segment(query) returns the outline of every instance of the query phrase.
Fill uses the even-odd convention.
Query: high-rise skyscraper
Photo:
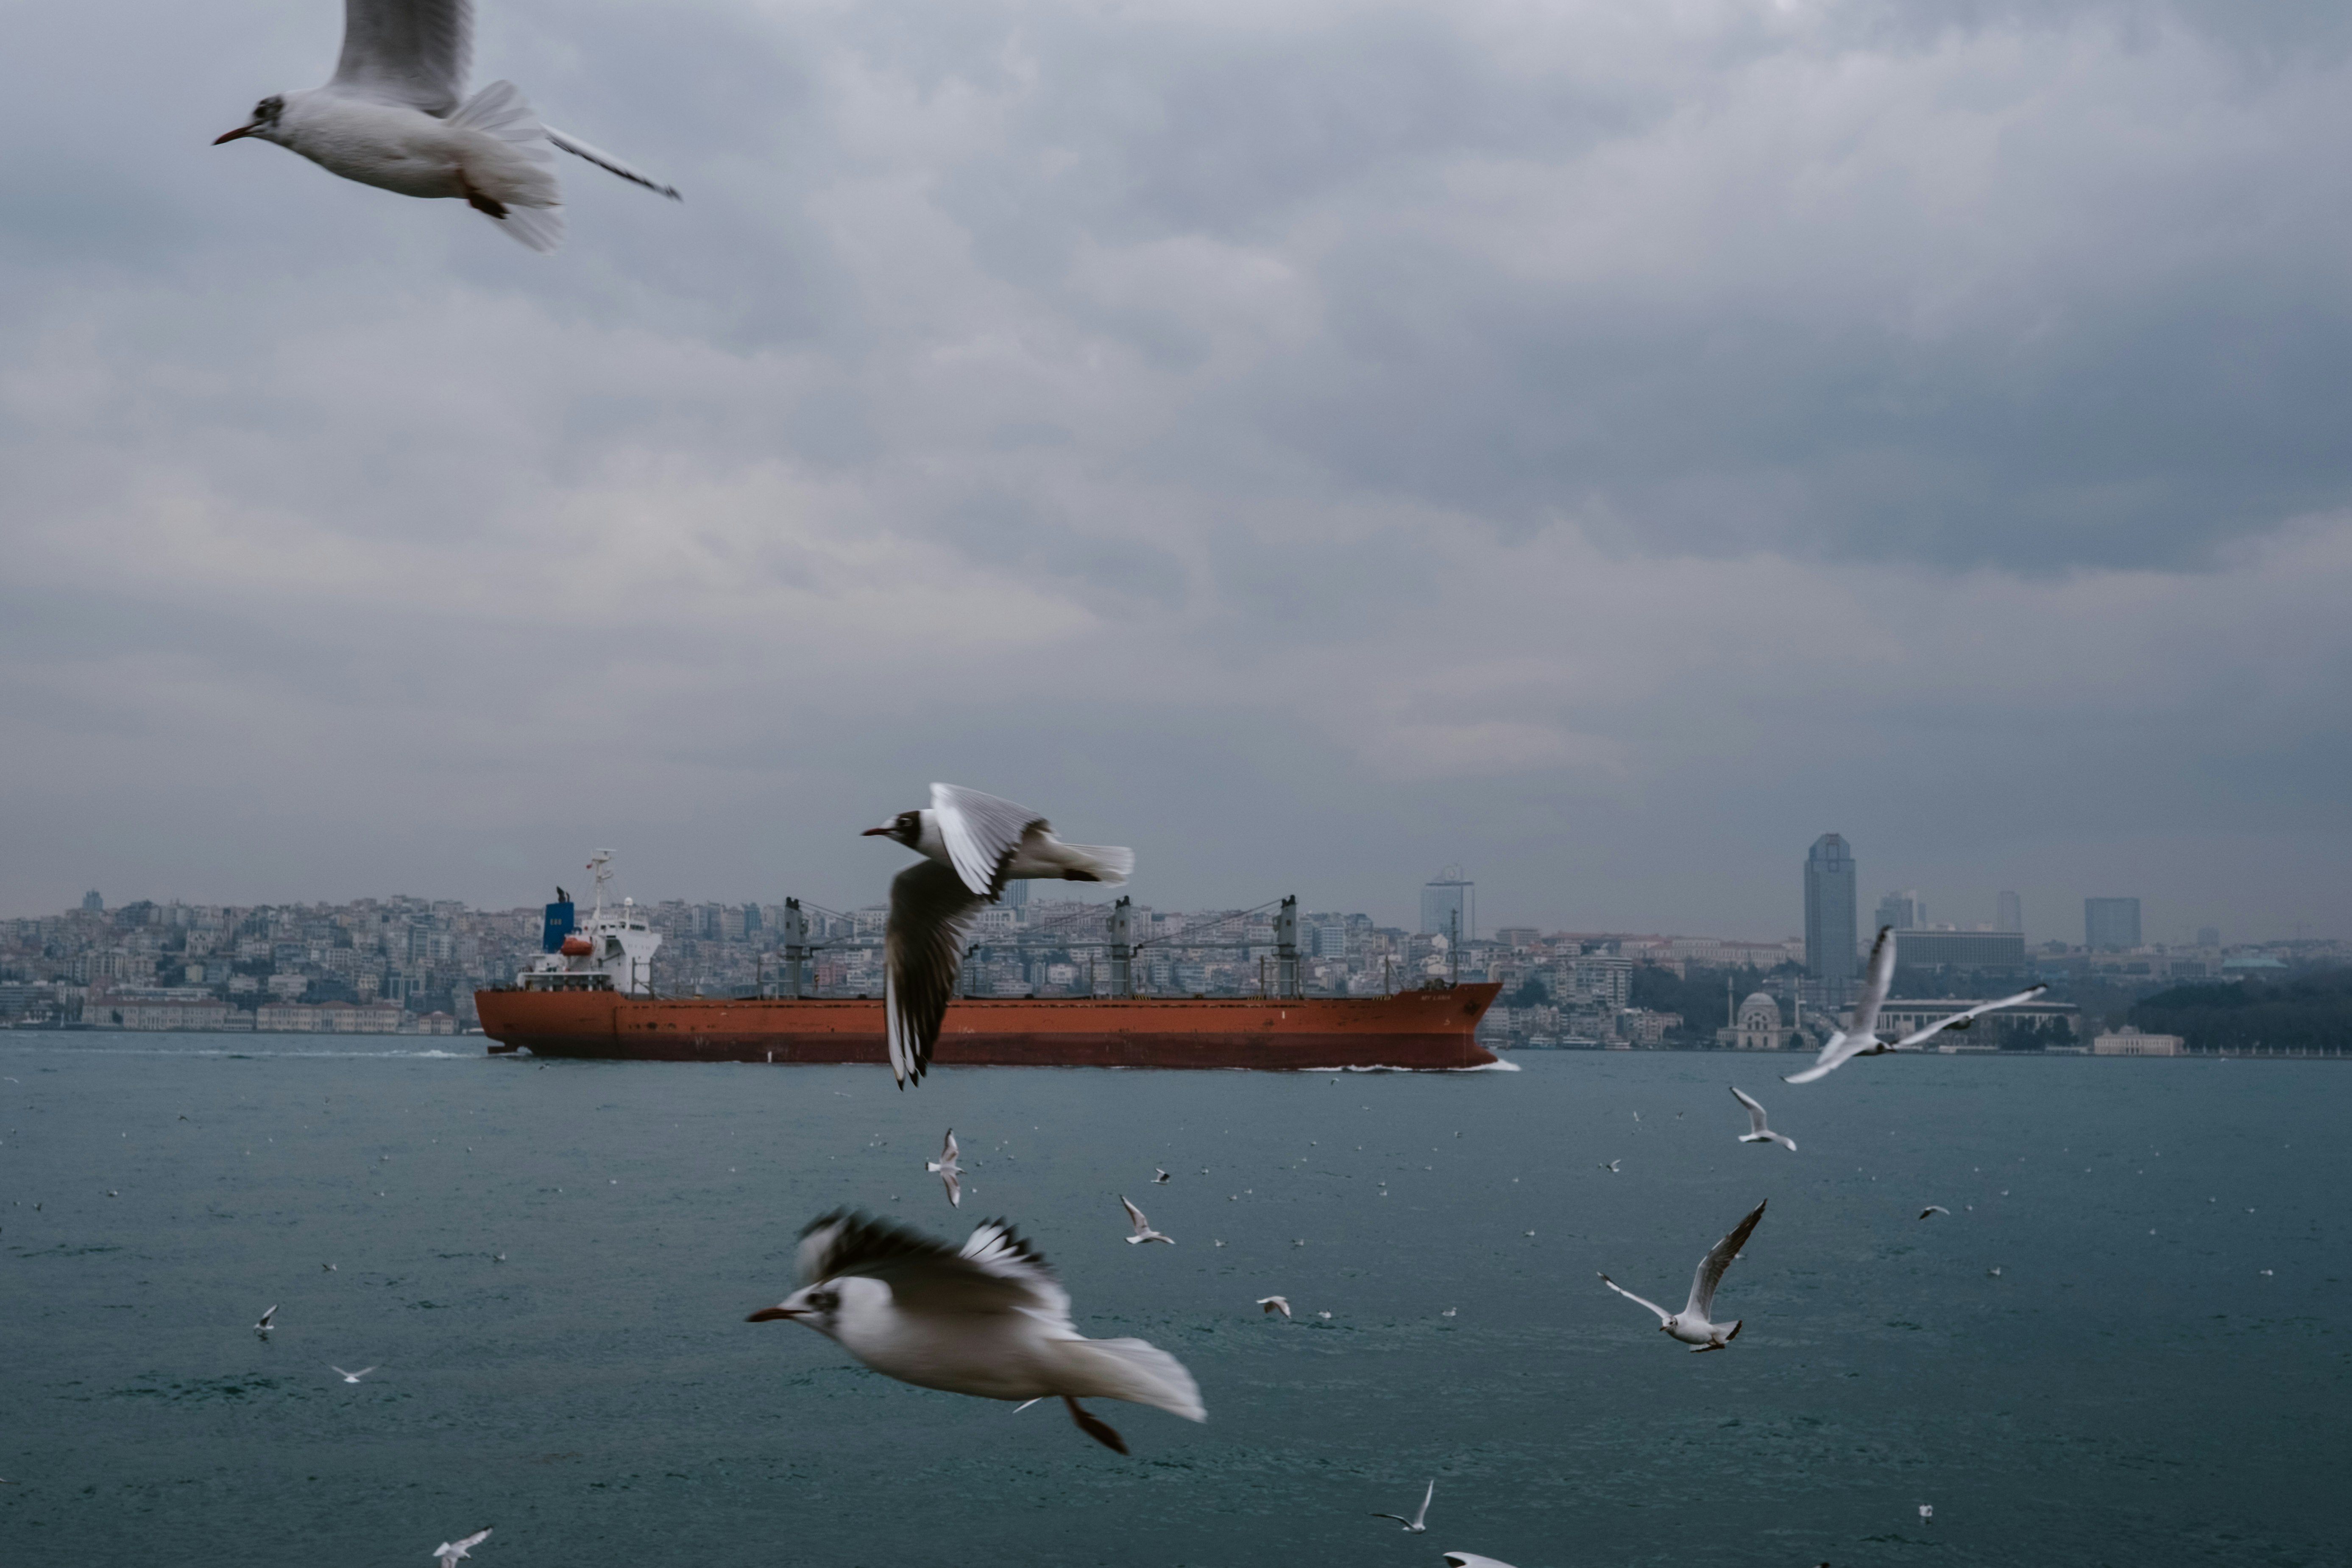
[[[1997,894],[1996,931],[2002,932],[2022,932],[2021,902],[2019,894],[2013,891],[2002,891]]]
[[[1475,936],[1475,883],[1464,878],[1460,866],[1448,867],[1422,889],[1420,909],[1420,932],[1424,935],[1445,935],[1451,940],[1467,941]]]
[[[2198,943],[2200,947],[2214,948],[2221,946],[2221,933],[2217,927],[2204,926],[2198,929]]]
[[[1890,892],[1882,897],[1877,908],[1875,925],[1903,931],[1919,930],[1926,925],[1924,902],[1916,889],[1900,892]]]
[[[2135,949],[2141,945],[2140,900],[2133,898],[2087,898],[2084,902],[2085,946],[2095,951]]]
[[[1857,973],[1858,891],[1856,865],[1846,840],[1832,832],[1815,840],[1805,864],[1805,930],[1808,972],[1824,981],[1851,981]]]

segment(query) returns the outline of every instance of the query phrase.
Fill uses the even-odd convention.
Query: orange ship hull
[[[1476,1025],[1501,988],[1479,983],[1380,997],[960,999],[950,1005],[933,1058],[936,1064],[1301,1070],[1349,1067],[1444,1070],[1491,1066],[1498,1059],[1475,1041]],[[475,994],[484,1030],[499,1052],[527,1049],[539,1056],[617,1059],[882,1064],[887,1060],[882,1002],[872,999],[651,998],[611,992],[499,989]]]

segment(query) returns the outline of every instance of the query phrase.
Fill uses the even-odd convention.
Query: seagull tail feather
[[[1054,1353],[1060,1363],[1061,1392],[1073,1397],[1107,1397],[1150,1405],[1196,1422],[1206,1421],[1206,1411],[1192,1375],[1174,1356],[1140,1339],[1055,1341]]]

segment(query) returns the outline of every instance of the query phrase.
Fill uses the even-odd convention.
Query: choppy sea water
[[[414,1564],[454,1532],[496,1527],[473,1561],[499,1564],[1423,1564],[1461,1548],[1529,1568],[1594,1564],[2344,1563],[2347,1367],[2345,1066],[2328,1063],[1915,1058],[1866,1059],[1804,1089],[1776,1082],[1796,1059],[1674,1054],[1521,1054],[1522,1073],[1423,1076],[947,1069],[899,1094],[880,1068],[559,1063],[480,1057],[474,1043],[14,1034],[0,1039],[1,1537],[28,1563]],[[1098,1401],[1134,1457],[1096,1447],[1052,1404],[1026,1410],[892,1384],[797,1325],[741,1321],[787,1292],[797,1230],[833,1205],[857,1205],[959,1238],[980,1215],[1013,1217],[1063,1274],[1082,1332],[1148,1337],[1191,1366],[1209,1423]],[[1747,1325],[1727,1352],[1691,1355],[1594,1273],[1678,1307],[1699,1254],[1759,1198],[1771,1205],[1717,1304]],[[921,1166],[952,1122],[971,1166],[961,1215]],[[1801,1151],[1743,1145],[1731,1082],[1759,1095]],[[1126,1246],[1122,1192],[1180,1245]],[[1410,1537],[1370,1511],[1408,1512],[1434,1477],[1429,1533]],[[1252,1299],[1277,1291],[1300,1319],[1265,1321]],[[265,1343],[248,1327],[272,1303],[280,1327]],[[328,1364],[383,1369],[351,1387]]]

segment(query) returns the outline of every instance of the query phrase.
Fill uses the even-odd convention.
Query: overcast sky
[[[607,845],[636,896],[875,902],[903,852],[853,835],[951,779],[1033,805],[1070,837],[1137,847],[1140,900],[1173,908],[1276,897],[1409,921],[1418,884],[1452,861],[1478,881],[1481,922],[1779,937],[1801,930],[1801,861],[1822,831],[1853,842],[1864,894],[1919,887],[1935,919],[1990,921],[1997,889],[2021,890],[2032,935],[2080,938],[2083,896],[2140,894],[2150,940],[2352,933],[2352,14],[2341,5],[1660,3],[1000,4],[998,0],[484,0],[474,79],[513,79],[550,121],[673,179],[681,205],[565,160],[571,242],[538,257],[463,206],[362,188],[257,141],[210,146],[264,95],[323,80],[341,31],[334,0],[16,6],[0,67],[0,914],[52,912],[82,893],[250,903],[406,892],[496,904],[538,901]]]

